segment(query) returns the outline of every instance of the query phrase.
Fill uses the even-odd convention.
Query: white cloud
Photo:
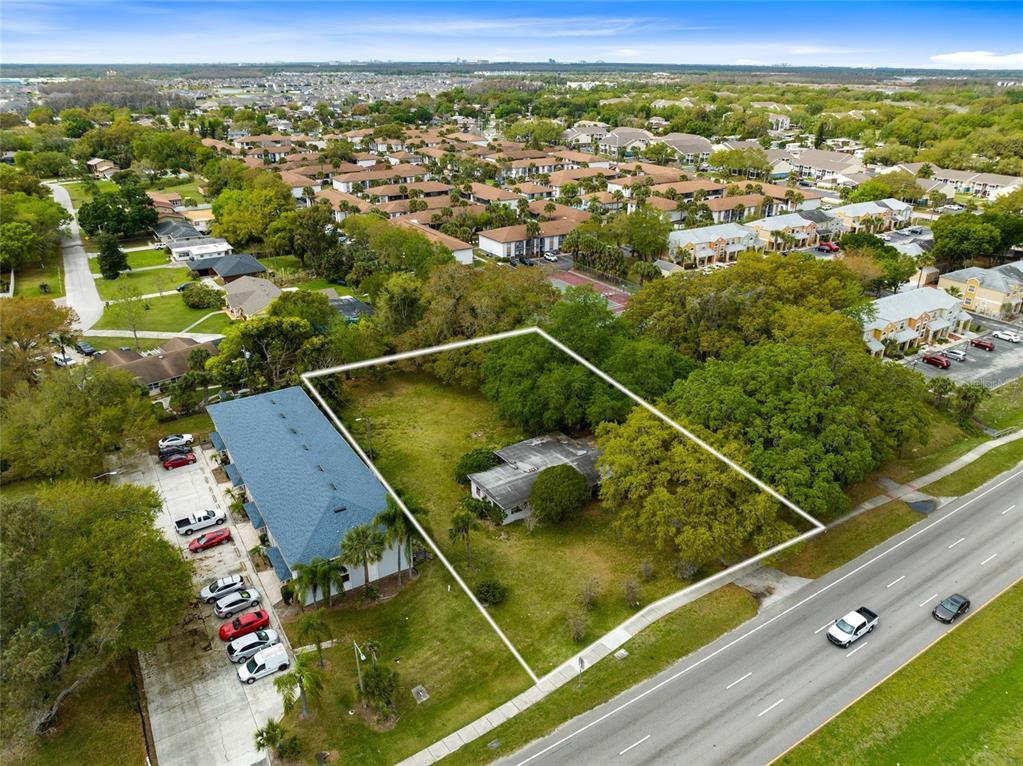
[[[940,64],[956,67],[969,68],[986,68],[995,69],[1023,67],[1023,52],[1011,53],[1001,55],[988,51],[961,51],[930,56],[930,60]]]

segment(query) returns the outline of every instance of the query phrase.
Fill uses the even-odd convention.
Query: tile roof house
[[[1023,263],[1013,262],[990,268],[969,267],[939,276],[938,288],[954,287],[961,291],[963,308],[976,313],[1003,319],[1012,319],[1019,315],[1023,309]]]
[[[247,319],[258,315],[265,311],[273,301],[282,294],[282,289],[268,280],[249,276],[241,276],[228,283],[225,287],[228,315],[235,319]]]
[[[501,508],[505,512],[504,525],[527,517],[532,510],[529,504],[531,490],[540,472],[547,468],[559,465],[570,465],[585,477],[591,490],[599,483],[600,477],[596,464],[599,453],[594,440],[572,439],[558,432],[516,443],[495,451],[502,463],[485,471],[469,474],[470,492],[474,498],[486,501]]]
[[[873,301],[876,316],[865,327],[864,339],[871,354],[880,356],[888,343],[904,350],[908,347],[947,338],[950,332],[959,332],[971,322],[970,316],[962,310],[961,300],[940,289],[924,287],[883,297]]]
[[[292,579],[295,565],[310,563],[314,558],[333,559],[338,556],[340,543],[354,527],[369,524],[386,506],[386,490],[301,387],[292,387],[212,405],[207,409],[217,430],[211,437],[237,475],[251,505],[246,510],[254,524],[266,530],[269,543],[267,554],[281,583]],[[399,563],[396,548],[390,545],[380,562],[369,565],[369,582],[394,574]],[[344,591],[364,585],[363,567],[355,567],[345,573]]]
[[[144,355],[131,351],[107,351],[96,357],[96,363],[129,373],[152,393],[160,393],[161,389],[174,382],[188,371],[188,362],[190,354],[197,348],[204,348],[212,357],[220,353],[217,344],[210,342],[202,343],[190,338],[173,338],[166,341],[154,352]]]

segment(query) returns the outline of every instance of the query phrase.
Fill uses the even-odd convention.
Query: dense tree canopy
[[[590,498],[590,491],[586,478],[574,467],[566,464],[548,467],[541,471],[537,476],[530,493],[530,503],[534,517],[540,522],[556,524],[578,513]]]
[[[78,212],[78,222],[83,231],[91,236],[101,232],[121,237],[152,230],[158,222],[158,214],[151,199],[138,186],[124,186],[115,191],[102,192],[91,200],[83,203]]]

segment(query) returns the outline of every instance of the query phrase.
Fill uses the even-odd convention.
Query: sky
[[[445,2],[388,0],[140,0],[0,0],[0,63],[186,63],[384,60],[389,61],[451,61],[458,59],[500,61],[595,61],[635,63],[886,67],[1023,70],[1023,3],[1016,0],[942,0],[926,2],[855,0],[771,0],[749,1],[605,0],[449,0]]]

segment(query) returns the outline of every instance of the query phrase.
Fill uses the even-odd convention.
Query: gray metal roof
[[[207,409],[228,449],[233,465],[240,470],[249,494],[289,567],[311,561],[314,557],[331,558],[338,556],[340,542],[352,527],[370,523],[376,514],[386,507],[386,494],[383,487],[301,388],[293,387],[212,405]]]

